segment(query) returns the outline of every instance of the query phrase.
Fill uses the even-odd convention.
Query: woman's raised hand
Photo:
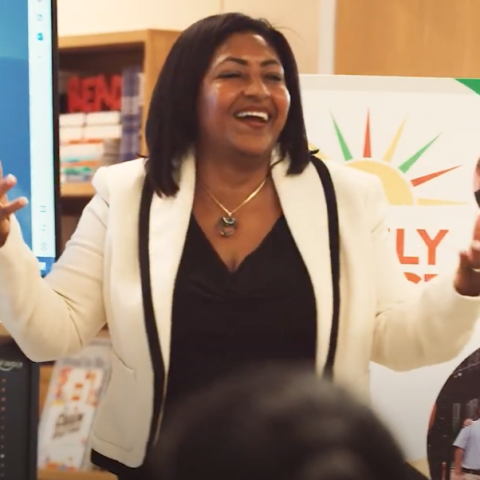
[[[25,197],[22,197],[9,201],[6,193],[16,185],[16,178],[11,175],[3,176],[2,166],[0,161],[0,247],[4,246],[10,231],[10,216],[27,205],[28,201]]]

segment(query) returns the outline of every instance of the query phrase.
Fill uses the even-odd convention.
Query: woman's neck
[[[242,193],[248,192],[256,188],[264,179],[268,174],[271,160],[271,156],[267,154],[264,158],[242,157],[233,155],[223,156],[209,154],[211,155],[197,155],[196,162],[197,180],[211,190],[218,190]]]

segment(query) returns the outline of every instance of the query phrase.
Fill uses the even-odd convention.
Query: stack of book
[[[117,74],[97,74],[60,71],[60,161],[61,183],[89,183],[98,167],[137,158],[141,149],[141,136],[143,85],[143,72],[140,66],[128,66]]]
[[[69,182],[89,182],[95,172],[100,166],[118,162],[122,129],[121,122],[121,113],[117,110],[107,112],[60,114],[60,170],[62,183]]]

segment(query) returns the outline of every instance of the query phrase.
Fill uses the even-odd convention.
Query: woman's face
[[[203,146],[225,151],[232,150],[247,156],[260,156],[271,153],[286,122],[290,103],[290,96],[285,83],[283,68],[276,53],[261,36],[252,33],[232,34],[215,53],[201,86],[198,108],[200,135],[200,141]]]

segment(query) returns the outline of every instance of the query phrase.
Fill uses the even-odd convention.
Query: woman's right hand
[[[4,246],[10,231],[10,216],[28,204],[28,200],[24,197],[22,197],[9,201],[7,197],[7,192],[13,188],[16,184],[16,178],[12,175],[7,175],[4,179],[1,162],[0,161],[0,247]]]

